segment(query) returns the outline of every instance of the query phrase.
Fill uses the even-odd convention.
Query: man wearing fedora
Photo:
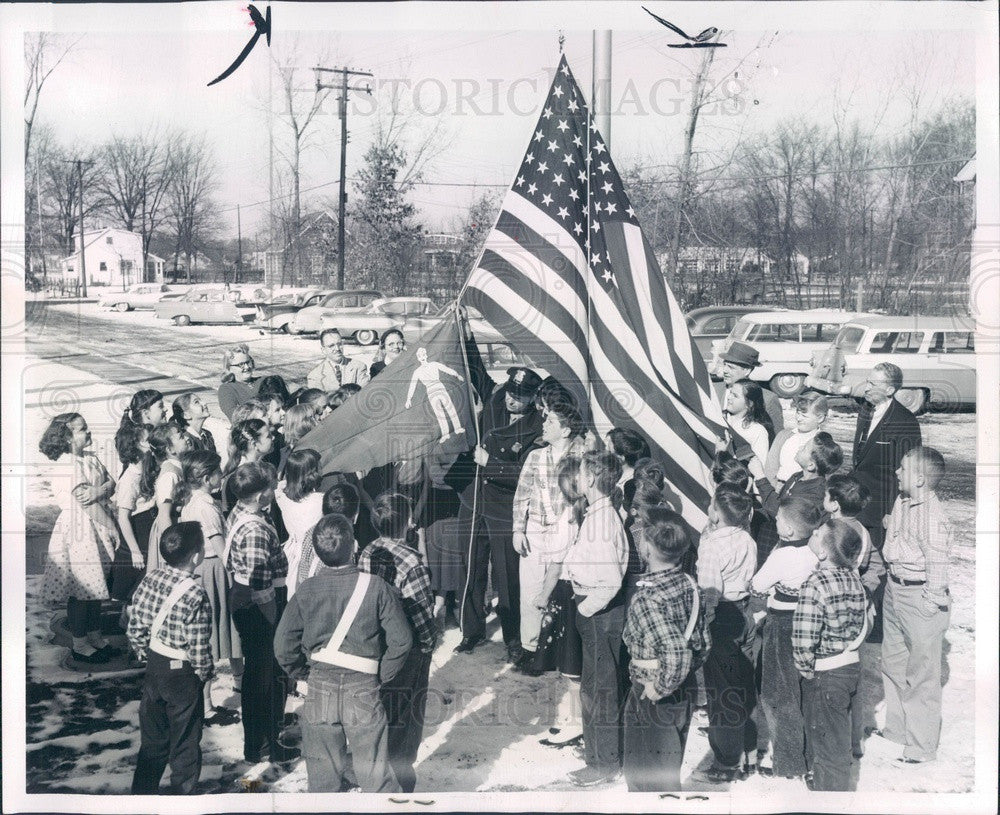
[[[717,392],[723,405],[726,405],[726,394],[729,388],[736,382],[748,379],[751,371],[760,365],[758,350],[747,344],[739,341],[733,341],[729,347],[722,355],[722,383],[717,383]],[[779,399],[769,388],[761,386],[765,407],[774,427],[775,434],[783,429],[783,416],[782,407]]]
[[[525,367],[508,368],[508,381],[493,394],[485,406],[481,418],[481,443],[472,453],[478,472],[478,491],[473,512],[471,489],[463,493],[463,514],[467,523],[459,524],[468,540],[465,565],[466,573],[460,617],[463,639],[455,650],[460,653],[470,653],[485,637],[485,602],[488,568],[492,563],[492,582],[498,597],[497,611],[509,660],[516,662],[521,656],[520,630],[519,555],[513,546],[513,499],[522,468],[529,452],[540,438],[543,420],[533,401],[542,379],[537,373]]]

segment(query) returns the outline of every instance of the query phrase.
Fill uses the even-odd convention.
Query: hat
[[[728,349],[723,354],[721,359],[725,362],[729,362],[743,367],[754,368],[760,366],[758,351],[749,345],[738,341],[733,341]]]
[[[538,374],[526,367],[510,367],[507,372],[509,377],[506,387],[509,394],[523,401],[529,400],[533,398],[542,381]]]

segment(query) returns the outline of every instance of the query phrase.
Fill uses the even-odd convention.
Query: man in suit
[[[726,393],[735,382],[748,379],[751,371],[760,365],[758,351],[748,344],[734,340],[722,356],[722,383],[716,383],[717,392],[722,405],[726,405]],[[776,434],[783,429],[783,412],[779,398],[768,388],[762,387],[765,408],[772,422]]]
[[[498,595],[498,613],[509,660],[515,662],[521,657],[520,629],[519,556],[513,546],[512,531],[513,498],[525,459],[540,437],[543,419],[533,401],[541,380],[537,373],[526,368],[516,367],[508,369],[508,382],[489,397],[481,417],[481,444],[472,452],[478,473],[478,492],[473,515],[471,489],[463,497],[464,535],[470,535],[466,555],[466,576],[460,616],[463,638],[455,650],[460,653],[470,653],[485,637],[485,602],[488,568],[492,563],[492,583]]]
[[[879,569],[880,583],[873,596],[878,614],[868,642],[881,642],[881,607],[885,584],[885,569],[881,554],[884,537],[883,517],[891,511],[898,493],[898,482],[895,474],[904,455],[910,450],[921,445],[921,431],[916,418],[911,411],[895,400],[894,396],[902,386],[902,370],[892,363],[884,362],[874,366],[867,379],[862,403],[859,412],[854,440],[852,460],[855,475],[870,492],[871,500],[858,519],[870,533],[873,545],[871,568]]]
[[[356,384],[360,386],[367,384],[370,378],[368,368],[365,364],[347,357],[343,352],[343,338],[337,329],[327,329],[320,334],[320,342],[325,358],[307,374],[307,383],[310,388],[316,388],[326,391],[333,391],[346,384]]]

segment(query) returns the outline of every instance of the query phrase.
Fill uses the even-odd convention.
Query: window
[[[799,325],[790,324],[760,324],[747,336],[747,340],[752,341],[779,342],[799,342]]]
[[[831,342],[836,338],[840,329],[840,324],[811,324],[802,326],[802,342]]]
[[[704,325],[702,333],[706,334],[725,335],[731,328],[731,318],[724,316],[713,318]]]
[[[99,271],[106,272],[107,270],[107,263],[103,261],[99,263]]]
[[[206,295],[204,299],[210,302],[223,302],[226,298],[224,292],[211,292]],[[239,294],[236,292],[231,292],[228,294],[235,294]]]
[[[871,353],[876,354],[907,353],[916,353],[919,349],[923,339],[923,332],[901,332],[885,331],[877,334],[872,342]]]
[[[113,243],[113,237],[111,236],[107,236],[106,239],[106,244],[108,245],[112,245]]]
[[[685,259],[680,262],[681,273],[684,275],[697,273],[697,261],[693,259]]]
[[[865,333],[865,329],[860,327],[852,326],[844,326],[840,330],[835,339],[835,344],[843,353],[853,353],[857,352]]]
[[[934,334],[929,351],[933,353],[974,353],[974,332],[939,332]]]
[[[735,274],[740,270],[739,260],[735,258],[727,258],[725,261],[725,272],[729,275]]]
[[[755,327],[752,324],[746,320],[740,318],[733,327],[728,337],[735,340],[743,340],[749,331]]]

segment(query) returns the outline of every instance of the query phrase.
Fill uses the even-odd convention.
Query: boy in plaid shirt
[[[704,661],[711,646],[701,591],[693,579],[681,571],[681,563],[690,545],[681,517],[665,507],[653,507],[647,510],[638,549],[649,568],[639,581],[627,615],[623,638],[631,657],[629,668],[631,683],[624,714],[624,774],[630,791],[668,791],[680,789],[680,772],[691,715],[690,696],[694,689],[693,673]]]
[[[843,520],[830,520],[811,536],[808,546],[818,560],[818,567],[801,586],[792,624],[791,640],[795,665],[802,678],[802,705],[806,734],[806,751],[813,774],[810,789],[821,791],[847,791],[850,787],[852,716],[861,672],[858,651],[867,633],[867,596],[857,570],[857,560],[862,548],[862,540],[856,529]]]
[[[141,743],[131,789],[132,794],[155,794],[169,760],[172,792],[191,795],[200,776],[201,764],[200,742],[204,717],[203,685],[212,676],[214,667],[210,649],[211,607],[205,588],[192,575],[204,557],[204,539],[198,522],[183,522],[166,528],[158,544],[164,565],[144,577],[135,591],[130,609],[127,637],[138,658],[147,660],[147,665],[139,714]]]
[[[409,499],[399,493],[384,493],[375,500],[371,518],[381,536],[362,550],[358,563],[359,569],[379,577],[399,591],[404,612],[412,628],[414,643],[400,671],[381,685],[380,694],[388,718],[389,740],[389,760],[402,790],[408,794],[415,790],[416,777],[413,767],[422,737],[431,657],[437,642],[437,632],[434,623],[434,598],[431,589],[430,573],[419,552],[406,542],[407,534],[412,526],[412,511]]]

